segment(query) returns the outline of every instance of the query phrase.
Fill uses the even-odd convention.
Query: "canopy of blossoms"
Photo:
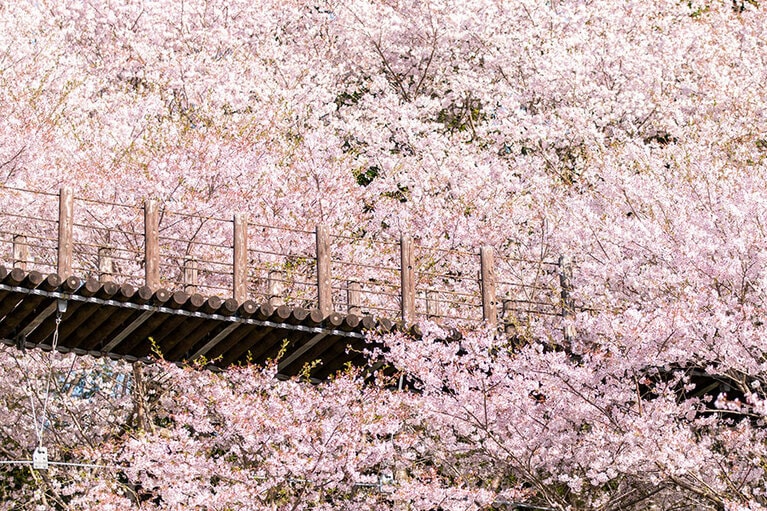
[[[513,339],[479,325],[462,325],[461,344],[443,342],[441,326],[425,321],[420,340],[396,333],[380,336],[389,365],[408,376],[410,392],[381,375],[366,382],[354,368],[319,385],[273,379],[274,367],[241,367],[219,374],[159,364],[144,368],[3,348],[0,358],[0,455],[5,461],[29,460],[41,428],[52,458],[73,463],[39,471],[20,464],[0,464],[0,509],[477,509],[521,505],[560,510],[697,509],[764,509],[767,505],[767,360],[764,298],[767,271],[767,12],[758,0],[512,0],[417,0],[105,2],[40,0],[0,4],[0,186],[53,191],[66,184],[79,196],[120,204],[153,199],[208,216],[243,212],[262,223],[308,227],[322,221],[332,232],[380,242],[412,234],[426,247],[465,250],[489,244],[503,257],[543,261],[565,256],[573,261],[573,338],[564,339],[561,324],[532,316]],[[47,374],[55,375],[47,422],[38,425]]]

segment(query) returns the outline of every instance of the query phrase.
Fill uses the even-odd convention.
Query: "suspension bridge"
[[[511,334],[530,317],[543,317],[562,325],[562,317],[572,313],[568,305],[569,269],[563,261],[531,260],[498,256],[489,245],[473,251],[428,248],[407,236],[390,241],[331,235],[323,224],[310,229],[260,224],[241,214],[220,218],[173,210],[170,205],[151,200],[135,206],[75,197],[69,187],[56,193],[1,187],[0,198],[0,342],[23,349],[41,349],[135,361],[162,357],[172,362],[201,363],[214,368],[269,360],[280,354],[279,373],[287,377],[309,370],[312,378],[322,379],[348,364],[365,365],[370,333],[398,329],[418,336],[416,323],[424,317],[449,324],[482,322]]]

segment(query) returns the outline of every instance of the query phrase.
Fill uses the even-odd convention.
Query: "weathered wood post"
[[[362,287],[360,283],[355,281],[347,281],[347,310],[348,314],[361,315],[361,291]]]
[[[571,297],[572,283],[571,285],[572,273],[572,268],[570,259],[565,256],[560,256],[558,263],[559,267],[560,287],[562,307],[563,328],[564,340],[566,344],[570,344],[573,340],[576,334],[575,328],[572,323],[574,319],[575,315],[574,305]]]
[[[198,286],[198,262],[196,258],[192,256],[186,256],[184,260],[183,275],[184,292],[191,295],[197,292]]]
[[[157,201],[153,200],[147,200],[144,205],[145,249],[145,285],[154,291],[160,288],[159,248],[159,210]]]
[[[270,305],[277,307],[284,304],[283,295],[283,276],[281,271],[277,270],[270,270],[268,274],[267,283],[267,299]]]
[[[112,256],[111,249],[104,247],[98,248],[98,262],[99,282],[104,283],[113,281],[114,267]]]
[[[514,302],[511,300],[504,300],[502,303],[502,314],[504,333],[509,337],[513,337],[517,335],[517,319],[514,315]]]
[[[415,321],[415,283],[414,272],[413,249],[412,239],[406,236],[402,236],[400,244],[401,256],[401,264],[400,268],[401,276],[401,319],[406,326]]]
[[[57,273],[63,280],[72,275],[73,259],[73,227],[74,199],[71,187],[64,187],[60,189],[59,204],[58,255],[57,256]]]
[[[483,318],[489,327],[497,327],[497,315],[496,280],[493,248],[489,246],[483,246],[480,250],[480,281],[482,300]]]
[[[233,297],[238,303],[242,303],[247,300],[248,290],[248,284],[247,280],[248,274],[247,235],[247,216],[242,213],[234,214],[233,273]]]
[[[13,235],[13,242],[12,252],[13,262],[13,267],[26,271],[27,269],[27,264],[30,259],[29,247],[26,236],[22,235]]]
[[[442,306],[439,295],[438,291],[430,289],[425,292],[425,297],[427,317],[431,319],[439,319],[442,315]]]
[[[323,317],[327,317],[333,312],[332,295],[331,269],[330,246],[330,242],[327,227],[322,224],[316,225],[316,254],[317,274],[318,296],[318,307]]]

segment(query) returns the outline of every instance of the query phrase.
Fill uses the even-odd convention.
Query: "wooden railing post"
[[[514,302],[511,300],[504,300],[502,303],[502,316],[504,332],[509,338],[517,335],[517,319],[514,315]]]
[[[278,270],[270,270],[268,274],[267,283],[267,299],[271,306],[277,307],[284,304],[283,295],[284,284],[282,272]]]
[[[186,256],[184,260],[183,275],[184,292],[191,295],[197,292],[198,286],[198,263],[196,258],[192,256]]]
[[[13,242],[12,253],[13,259],[13,267],[26,271],[27,269],[27,264],[30,258],[29,249],[26,236],[22,235],[13,235]]]
[[[442,306],[439,295],[438,291],[431,289],[425,292],[425,297],[427,316],[431,319],[439,319],[442,315]]]
[[[330,246],[329,236],[325,225],[321,224],[316,226],[316,254],[317,274],[318,296],[318,308],[323,317],[327,317],[333,312],[332,295],[331,269]]]
[[[497,314],[496,282],[493,247],[487,246],[483,246],[480,250],[480,281],[482,298],[483,318],[489,327],[497,327]]]
[[[247,215],[242,213],[237,213],[234,217],[233,269],[233,297],[238,303],[242,303],[247,300],[248,292],[248,257],[247,252],[248,248]]]
[[[347,310],[348,314],[361,315],[361,283],[354,281],[347,281]]]
[[[413,249],[412,239],[406,236],[402,236],[400,245],[401,253],[401,319],[406,326],[415,321],[415,283],[414,272]]]
[[[71,187],[64,187],[60,189],[59,206],[58,250],[57,261],[57,273],[63,280],[72,275],[73,253],[73,215],[74,201]]]
[[[98,249],[98,262],[99,282],[104,283],[113,281],[114,266],[110,248],[102,247]]]
[[[159,250],[159,211],[157,202],[154,200],[147,200],[144,205],[145,235],[145,282],[146,286],[153,290],[159,289],[160,285]]]
[[[558,261],[559,269],[560,285],[562,308],[563,328],[564,340],[566,344],[570,344],[573,340],[576,334],[574,325],[571,323],[574,319],[575,315],[574,305],[571,296],[571,290],[572,268],[570,258],[561,255]]]

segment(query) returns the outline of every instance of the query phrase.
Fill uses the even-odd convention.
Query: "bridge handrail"
[[[0,246],[10,245],[10,251],[0,247],[0,260],[10,260],[12,266],[69,276],[95,276],[104,281],[119,277],[132,284],[182,289],[238,299],[253,299],[318,308],[326,315],[332,312],[365,312],[411,323],[422,317],[479,322],[484,321],[494,326],[519,319],[522,314],[569,317],[572,307],[562,302],[569,297],[569,279],[561,261],[523,259],[511,256],[499,257],[490,245],[475,249],[429,247],[405,235],[397,242],[329,233],[324,224],[317,225],[314,231],[251,222],[244,214],[234,214],[231,219],[174,211],[150,199],[139,207],[73,196],[71,187],[63,187],[56,193],[0,185],[2,229],[0,233]],[[99,207],[127,209],[130,218],[99,211]],[[536,274],[532,280],[514,278],[514,274]],[[293,236],[274,235],[271,231],[289,233]],[[303,236],[297,245],[295,236]]]

